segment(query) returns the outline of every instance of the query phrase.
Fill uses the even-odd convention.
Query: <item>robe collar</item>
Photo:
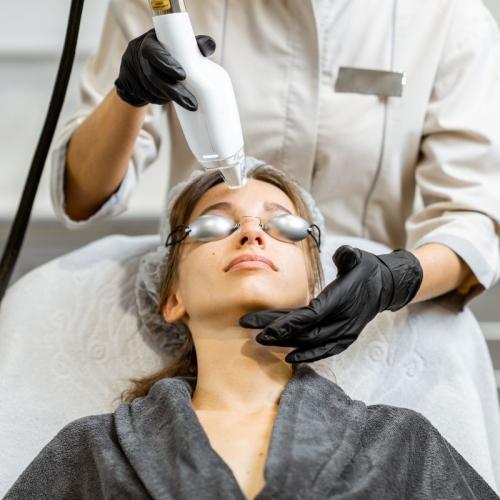
[[[114,415],[118,438],[123,451],[144,486],[153,498],[207,498],[244,499],[244,495],[231,469],[211,446],[207,435],[202,427],[192,406],[191,398],[197,380],[192,377],[164,378],[153,385],[147,396],[119,406]],[[315,372],[309,365],[303,364],[298,367],[283,391],[272,433],[264,472],[266,484],[255,499],[304,498],[324,494],[338,481],[343,470],[350,463],[360,446],[366,419],[366,404],[348,397],[339,386]]]

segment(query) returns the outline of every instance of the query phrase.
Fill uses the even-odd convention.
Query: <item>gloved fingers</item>
[[[154,29],[148,32],[141,43],[141,51],[142,59],[146,60],[165,78],[176,81],[185,79],[186,75],[184,68],[158,40]]]
[[[138,75],[139,82],[145,94],[150,95],[152,94],[158,98],[162,98],[167,101],[171,100],[170,96],[165,92],[167,87],[175,83],[175,80],[167,79],[160,75],[158,73],[151,64],[148,59],[143,58],[139,58],[140,71],[138,71]]]
[[[307,334],[296,334],[279,338],[281,337],[271,336],[267,335],[265,330],[259,333],[255,338],[260,344],[268,346],[291,347],[302,349],[310,348],[314,345],[325,343],[325,339],[323,342],[317,340],[319,337],[323,337],[324,333],[321,327],[317,327],[312,330],[308,331]],[[312,340],[310,339],[315,339],[316,341]]]
[[[165,92],[169,95],[170,99],[186,109],[190,111],[196,111],[198,108],[198,102],[195,96],[182,84],[182,83],[178,82],[174,84],[166,85]]]
[[[337,268],[338,272],[337,276],[341,276],[346,274],[350,271],[357,265],[361,262],[362,255],[360,249],[352,247],[348,245],[343,245],[337,249],[333,256],[333,262]]]
[[[259,328],[264,328],[273,321],[289,313],[295,309],[292,308],[285,308],[281,309],[271,309],[254,312],[246,314],[241,317],[239,321],[240,326],[246,328],[250,328],[254,329]]]
[[[293,334],[280,337],[277,337],[269,334],[265,329],[256,336],[257,341],[264,345],[270,345],[286,347],[295,347],[299,348],[310,347],[321,345],[327,342],[329,337],[329,333],[331,329],[328,325],[324,326],[319,325],[315,327],[302,332],[294,332]]]
[[[170,100],[169,98],[165,99],[165,96],[155,96],[146,88],[142,84],[139,77],[133,86],[129,85],[128,84],[127,80],[123,80],[117,79],[115,82],[116,89],[121,98],[130,104],[138,106],[150,103],[155,104],[164,104]]]
[[[312,329],[316,327],[320,321],[316,312],[309,306],[293,309],[287,314],[282,315],[267,325],[261,333],[261,338],[266,336],[281,340],[291,337],[293,337],[301,333]]]
[[[198,106],[195,96],[181,83],[166,80],[162,82],[152,75],[151,67],[148,61],[144,60],[141,63],[142,72],[139,72],[139,82],[142,88],[141,93],[150,103],[162,105],[170,101],[174,101],[181,106],[191,111],[195,111]]]
[[[320,325],[310,330],[283,337],[275,337],[267,335],[265,329],[256,336],[256,340],[263,345],[269,345],[287,347],[295,347],[300,349],[317,347],[335,341],[339,341],[351,343],[355,341],[359,335],[358,330],[354,331],[351,319],[347,319],[331,324]]]
[[[184,87],[181,89],[177,89],[181,84],[172,85],[177,88],[172,90],[172,86],[165,85],[164,89],[160,90],[156,89],[155,93],[141,84],[141,97],[146,99],[147,102],[153,104],[162,105],[173,100],[186,109],[192,111],[196,111],[197,107],[198,107],[196,98]]]
[[[156,71],[159,76],[156,78],[161,78],[170,81],[181,81],[186,79],[186,73],[183,67],[178,63],[176,59],[169,55],[167,58],[157,57],[157,53],[151,56],[148,56],[147,60]]]
[[[295,337],[297,341],[297,347],[300,348],[306,347],[313,348],[332,343],[343,345],[349,345],[357,339],[363,328],[357,322],[357,318],[347,317],[333,323],[325,324],[309,332],[305,332]]]
[[[145,98],[150,103],[162,105],[172,100],[181,106],[191,111],[195,111],[198,106],[195,96],[181,83],[168,77],[165,73],[158,72],[156,67],[151,62],[151,60],[159,61],[162,59],[175,61],[175,65],[181,66],[170,55],[157,40],[155,30],[150,30],[145,36],[141,44],[147,47],[143,52],[148,56],[137,57],[135,62],[139,64],[141,70],[137,71],[138,81],[140,85],[141,97]]]
[[[327,324],[332,324],[336,319],[345,317],[345,307],[346,291],[335,281],[327,286],[323,291],[306,306],[298,308],[292,309],[289,313],[279,317],[264,327],[263,333],[271,337],[282,339],[289,337],[294,337],[311,331],[318,326],[323,326]]]
[[[311,362],[330,357],[338,354],[344,351],[350,344],[345,345],[345,342],[340,341],[330,343],[310,349],[297,349],[291,352],[285,357],[285,361],[289,363],[296,363]]]
[[[196,35],[196,39],[199,49],[203,56],[208,57],[214,53],[216,49],[216,45],[215,40],[211,37],[207,35]]]

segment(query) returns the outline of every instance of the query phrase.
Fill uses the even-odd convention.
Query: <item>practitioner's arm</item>
[[[146,107],[135,107],[120,99],[114,87],[102,102],[75,132],[68,146],[66,171],[65,176],[65,190],[66,210],[71,219],[77,221],[86,219],[96,212],[103,203],[117,190],[125,176],[135,143],[146,115]]]
[[[419,261],[423,271],[423,279],[417,293],[411,302],[414,303],[420,302],[440,296],[450,291],[454,290],[467,283],[478,283],[469,267],[455,252],[445,245],[438,243],[429,243],[412,251]]]
[[[67,154],[64,187],[67,213],[74,221],[85,220],[95,213],[100,207],[119,187],[125,175],[138,136],[146,115],[146,104],[164,105],[172,100],[191,111],[197,110],[197,102],[195,97],[181,82],[186,76],[184,69],[157,40],[154,29],[129,42],[122,58],[119,75],[115,85],[102,102],[75,132],[69,144]],[[215,50],[215,43],[211,37],[204,35],[196,36],[200,52],[205,56],[211,55]]]

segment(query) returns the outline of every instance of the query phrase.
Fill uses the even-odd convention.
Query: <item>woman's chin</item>
[[[240,307],[244,309],[249,313],[261,310],[272,309],[287,309],[301,307],[307,305],[307,296],[290,295],[290,290],[271,290],[267,289],[256,292],[242,294],[244,293],[239,294],[237,299]]]

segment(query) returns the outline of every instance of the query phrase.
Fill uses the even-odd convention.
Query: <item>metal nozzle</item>
[[[246,183],[247,179],[246,174],[246,164],[244,150],[242,147],[237,153],[223,160],[205,162],[201,163],[206,170],[213,170],[217,169],[223,177],[226,184],[230,189],[237,189],[243,187]]]
[[[184,0],[150,0],[150,5],[153,12],[153,16],[157,16],[167,14],[175,13],[186,12],[186,9]]]

